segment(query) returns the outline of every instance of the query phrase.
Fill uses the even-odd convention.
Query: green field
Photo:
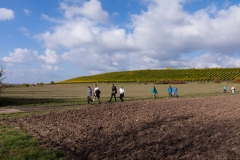
[[[78,104],[86,104],[87,88],[89,86],[93,87],[94,83],[78,83],[74,84],[61,84],[49,85],[26,87],[20,87],[8,88],[4,89],[1,96],[6,100],[0,104],[0,107],[9,106],[28,106],[41,104],[48,105]],[[153,86],[157,87],[158,93],[157,98],[166,98],[168,94],[167,93],[167,89],[170,84],[172,86],[176,85],[178,89],[178,93],[180,97],[194,97],[198,96],[219,95],[223,94],[223,86],[227,87],[229,93],[230,93],[230,89],[233,85],[236,89],[236,94],[239,93],[240,83],[229,83],[225,82],[221,83],[205,82],[207,83],[190,82],[192,83],[180,84],[172,84],[136,83],[115,83],[119,91],[120,86],[123,86],[125,90],[125,100],[146,99],[151,98],[152,96],[150,91]],[[111,94],[111,88],[112,84],[108,83],[97,83],[101,91],[101,96],[102,102],[107,102]]]
[[[144,70],[127,71],[117,72],[111,72],[95,75],[78,77],[58,82],[56,83],[88,83],[93,82],[91,83],[102,82],[107,82],[112,83],[112,82],[116,83],[116,82],[120,83],[125,82],[156,82],[163,79],[165,80],[180,81],[194,82],[197,81],[212,81],[217,78],[221,79],[223,81],[231,81],[239,77],[240,77],[240,68],[218,68],[190,69],[175,69],[167,68],[169,69],[155,70],[150,70],[152,69]]]

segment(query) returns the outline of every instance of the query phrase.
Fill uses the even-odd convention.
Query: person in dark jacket
[[[115,99],[115,103],[116,101],[117,88],[113,83],[112,85],[112,91],[110,99],[108,102],[111,102],[112,101],[112,97],[116,98]]]

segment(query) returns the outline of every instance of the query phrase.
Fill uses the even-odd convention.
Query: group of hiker
[[[173,87],[173,89],[170,85],[167,90],[169,98],[170,97],[178,97],[178,90],[176,86]],[[156,94],[158,94],[158,92],[156,88],[155,87],[154,85],[151,91],[153,95],[154,100],[156,98]]]
[[[94,93],[92,93],[92,90],[90,86],[88,86],[87,99],[89,105],[91,101],[92,104],[94,104],[94,102],[97,98],[98,100],[98,104],[102,103],[100,101],[100,95],[101,91],[100,90],[95,83],[94,88]],[[111,95],[110,100],[107,102],[111,102],[113,97],[114,97],[116,103],[117,100],[116,97],[117,91],[117,87],[113,84],[112,83]],[[119,90],[120,94],[120,99],[123,103],[124,100],[123,98],[124,96],[124,89],[122,85]],[[93,94],[93,98],[92,100],[92,96]]]
[[[90,86],[88,86],[87,97],[88,104],[94,104],[94,102],[97,98],[98,101],[98,104],[102,103],[100,101],[100,94],[101,92],[97,85],[98,84],[94,84],[94,90],[93,92]],[[169,98],[170,97],[178,97],[178,90],[176,86],[173,87],[169,86],[167,91],[168,91]],[[113,84],[112,84],[110,100],[107,102],[111,102],[112,100],[113,97],[116,103],[117,100],[116,97],[117,91],[117,87]],[[124,100],[124,92],[125,94],[124,89],[122,85],[119,89],[120,95],[119,97],[122,103]],[[158,92],[154,85],[152,89],[151,90],[152,95],[153,93],[153,97],[154,99],[156,98],[156,94],[158,94]]]
[[[97,85],[98,84],[94,84],[94,90],[93,92],[90,86],[88,86],[87,98],[88,104],[92,103],[92,105],[97,98],[100,105],[100,94],[101,92]],[[168,97],[178,97],[178,88],[175,86],[172,88],[170,85],[167,90],[168,94]],[[116,103],[117,100],[116,97],[117,91],[117,87],[113,84],[112,84],[110,100],[107,102],[111,102],[112,100],[113,97]],[[120,95],[119,97],[122,103],[124,100],[124,89],[122,85],[119,89]],[[158,92],[154,85],[153,88],[151,90],[152,95],[154,100],[156,98],[156,94],[158,94]],[[226,93],[227,89],[225,85],[223,88],[223,92]],[[234,93],[236,88],[232,87],[231,90],[232,93]]]
[[[226,93],[227,91],[227,89],[225,85],[223,88],[223,92]],[[232,93],[235,93],[235,87],[232,87],[231,90]]]

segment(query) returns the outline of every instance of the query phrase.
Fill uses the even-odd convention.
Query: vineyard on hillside
[[[91,83],[100,82],[98,83],[107,82],[105,83],[112,82],[156,82],[160,80],[168,80],[185,81],[189,82],[200,81],[212,81],[217,78],[219,78],[223,81],[231,81],[235,79],[236,78],[240,77],[240,68],[212,68],[196,69],[192,68],[194,69],[176,69],[150,70],[141,70],[129,71],[115,72],[111,72],[95,75],[78,77],[71,79],[58,82],[59,83]]]

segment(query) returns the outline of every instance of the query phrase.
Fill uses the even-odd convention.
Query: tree
[[[0,94],[4,86],[2,84],[3,80],[7,77],[3,77],[4,73],[4,69],[5,69],[1,64],[0,67]]]

